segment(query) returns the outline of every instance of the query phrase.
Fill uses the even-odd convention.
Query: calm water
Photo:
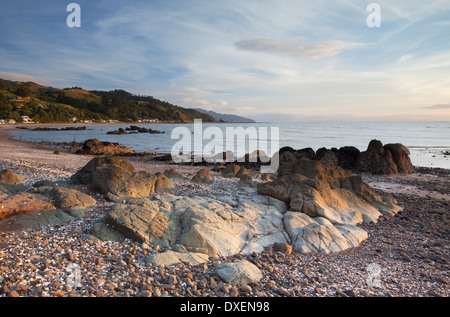
[[[262,147],[267,153],[272,154],[278,149],[271,149],[270,137],[271,127],[277,127],[279,131],[279,147],[290,146],[296,149],[310,147],[316,150],[322,147],[331,148],[331,147],[354,146],[363,151],[372,139],[379,139],[383,144],[392,143],[402,143],[410,149],[412,162],[415,166],[438,167],[450,169],[450,156],[445,157],[441,152],[450,151],[450,122],[442,123],[269,123],[247,124],[203,124],[203,131],[209,127],[220,128],[225,136],[226,129],[241,127],[245,129],[249,127],[254,127],[258,130],[257,138],[246,138],[246,148],[264,140],[268,141],[267,147]],[[107,132],[126,127],[130,124],[106,125],[92,125],[86,125],[89,130],[81,131],[48,131],[44,132],[27,130],[19,130],[11,132],[16,140],[34,141],[69,142],[74,141],[81,142],[88,139],[96,138],[102,141],[117,142],[138,151],[155,151],[161,153],[170,153],[174,144],[179,143],[183,139],[183,144],[188,145],[189,141],[187,138],[171,138],[173,129],[177,127],[187,127],[192,133],[194,129],[194,124],[135,124],[139,126],[155,129],[166,133],[162,134],[106,135]],[[259,132],[261,127],[267,129],[267,139]],[[191,142],[193,151],[193,143],[194,137],[192,134]],[[203,146],[210,141],[203,140]]]

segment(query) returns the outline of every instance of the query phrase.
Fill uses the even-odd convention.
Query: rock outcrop
[[[107,132],[107,134],[121,135],[126,134],[146,133],[153,134],[164,134],[164,132],[156,130],[149,128],[135,126],[131,126],[124,129],[122,128],[117,129],[119,130],[111,131]],[[131,131],[132,132],[127,132],[127,131]]]
[[[212,182],[212,178],[210,172],[206,169],[202,168],[204,169],[201,169],[195,174],[191,180],[192,182],[196,183],[205,184],[209,184]]]
[[[111,155],[115,156],[128,155],[134,155],[137,153],[126,146],[122,146],[117,143],[99,141],[98,139],[90,139],[85,141],[80,149],[76,151],[77,154],[94,155]]]
[[[8,217],[9,221],[22,225],[37,228],[41,228],[50,225],[59,225],[77,219],[84,217],[86,210],[96,205],[96,201],[90,196],[72,188],[63,187],[59,186],[55,183],[46,181],[41,183],[45,186],[36,185],[32,190],[27,187],[18,185],[0,185],[0,219]]]
[[[0,209],[0,219],[13,215],[28,212],[44,210],[54,210],[55,208],[51,202],[51,200],[41,195],[23,192],[24,193],[20,193],[6,197],[0,201],[1,208]]]
[[[77,190],[71,188],[56,186],[42,186],[40,187],[36,187],[30,191],[36,193],[38,193],[51,198],[56,208],[74,210],[83,210],[95,206],[97,202],[92,197]]]
[[[334,148],[329,149],[323,148],[318,149],[317,152],[310,148],[295,150],[290,147],[284,147],[279,150],[279,158],[280,164],[287,163],[293,164],[297,159],[308,159],[339,166],[347,170],[353,170],[378,174],[412,173],[414,168],[409,157],[410,153],[408,149],[403,144],[388,144],[384,145],[378,140],[372,140],[369,144],[366,150],[362,152],[354,146],[345,146],[338,149]],[[285,165],[285,168],[290,168],[289,165]]]
[[[400,209],[393,200],[379,198],[362,179],[339,167],[307,159],[299,159],[294,162],[291,172],[272,181],[259,184],[257,191],[259,195],[230,197],[220,196],[197,196],[193,197],[175,196],[167,193],[150,198],[130,199],[113,207],[107,216],[100,221],[98,227],[107,228],[104,232],[97,230],[94,234],[101,239],[105,239],[109,236],[126,237],[142,242],[167,248],[181,247],[186,253],[205,254],[210,257],[257,253],[272,245],[292,245],[294,250],[302,252],[335,252],[358,246],[363,240],[367,239],[367,233],[356,225],[366,222],[377,222],[380,216],[394,216]],[[175,254],[167,255],[172,261],[179,255]],[[112,236],[111,230],[120,233]]]
[[[408,149],[401,144],[387,144],[383,146],[382,142],[378,140],[371,140],[366,151],[361,152],[356,163],[356,169],[365,172],[369,172],[375,174],[381,174],[412,173],[414,169],[409,157],[410,153]]]
[[[401,144],[397,143],[395,144],[388,144],[384,145],[384,149],[389,151],[390,152],[395,163],[397,168],[398,173],[410,173],[414,172],[414,168],[413,164],[412,164],[409,156],[410,152],[407,147]]]
[[[0,183],[11,184],[16,184],[21,182],[25,180],[25,177],[17,174],[9,170],[2,170],[4,171],[0,172]]]
[[[155,193],[161,193],[168,192],[172,191],[175,187],[173,184],[165,174],[159,172],[153,175],[156,176],[155,189]]]
[[[307,159],[298,159],[288,167],[280,166],[282,173],[275,181],[258,185],[258,194],[267,195],[283,201],[288,204],[290,210],[304,213],[312,217],[324,217],[337,224],[347,223],[356,224],[365,221],[374,221],[382,215],[391,216],[400,211],[393,201],[385,201],[376,195],[360,176],[354,176],[349,172],[339,167]]]
[[[141,171],[136,172],[132,164],[119,157],[96,157],[71,177],[71,181],[76,184],[83,184],[90,185],[93,190],[101,194],[107,195],[111,201],[121,197],[148,197],[152,195],[157,191],[160,192],[169,191],[174,188],[173,184],[162,174],[155,175]]]
[[[170,179],[179,180],[184,180],[185,178],[180,172],[173,168],[172,168],[164,171],[164,175]]]
[[[238,261],[219,264],[216,269],[216,274],[223,280],[227,283],[234,284],[244,285],[251,284],[257,284],[261,280],[263,276],[261,272],[257,266],[250,262],[246,260],[242,260]]]
[[[227,164],[221,171],[221,175],[227,178],[238,177],[236,176],[239,171],[241,167],[239,165],[235,164]]]
[[[338,161],[338,165],[344,168],[345,169],[351,169],[355,168],[357,160],[358,160],[360,154],[360,150],[355,147],[351,146],[347,146],[339,148],[337,155]]]
[[[249,254],[254,251],[259,252],[263,251],[264,247],[269,246],[276,242],[285,243],[289,241],[282,220],[286,207],[284,203],[269,197],[258,196],[251,198],[238,197],[234,198],[228,197],[190,197],[176,196],[166,193],[150,199],[132,199],[124,203],[115,205],[109,213],[101,222],[108,224],[109,229],[114,229],[126,237],[150,244],[155,244],[165,247],[172,247],[177,244],[181,245],[189,252],[206,254],[210,256],[229,256],[239,253]],[[96,231],[98,238],[104,239],[103,232]],[[104,233],[110,235],[109,231]]]
[[[208,255],[202,253],[184,252],[176,252],[169,250],[162,253],[152,254],[146,257],[146,261],[156,267],[160,266],[164,267],[167,266],[172,266],[176,265],[180,263],[187,263],[190,265],[197,265],[208,261],[209,258]]]
[[[150,245],[157,245],[167,249],[166,253],[147,259],[153,263],[176,263],[187,260],[196,262],[209,257],[231,256],[237,254],[260,253],[268,246],[277,245],[292,246],[294,250],[302,252],[335,252],[358,246],[363,240],[367,239],[367,234],[358,224],[378,221],[381,216],[390,217],[396,214],[400,209],[392,199],[379,197],[361,178],[338,166],[333,162],[329,163],[303,158],[299,159],[290,151],[283,151],[278,178],[255,185],[245,167],[231,164],[222,170],[223,177],[240,177],[239,183],[249,182],[248,195],[224,196],[177,196],[167,193],[174,187],[166,175],[159,173],[154,175],[143,172],[136,172],[131,164],[119,157],[96,157],[71,177],[73,183],[90,185],[93,189],[116,202],[107,214],[93,226],[91,234],[100,240],[120,240],[128,238]],[[65,190],[42,187],[35,190],[44,194],[49,190],[49,196],[54,198],[62,194],[71,195]],[[210,180],[209,170],[201,169],[194,178]],[[324,151],[322,158],[326,156],[329,151]],[[166,174],[179,175],[172,172]]]

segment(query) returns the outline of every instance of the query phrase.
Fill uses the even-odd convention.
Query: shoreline
[[[51,139],[56,134],[51,134],[47,137],[45,132],[36,132],[36,137],[32,131],[20,131],[19,127],[28,128],[29,130],[40,127],[47,128],[52,127],[56,128],[73,127],[79,127],[83,126],[90,130],[96,131],[79,132],[82,137],[78,136],[78,132],[70,133],[61,132],[61,136],[55,136],[59,141],[54,143],[55,145],[60,144],[65,145],[77,139],[79,145],[83,139],[97,138],[101,141],[106,141],[116,143],[127,146],[133,150],[141,153],[146,152],[157,152],[161,154],[170,154],[171,148],[175,141],[168,139],[171,136],[157,137],[156,141],[143,135],[136,136],[141,141],[136,141],[128,136],[121,137],[112,137],[106,133],[108,127],[111,127],[111,131],[121,127],[129,126],[131,124],[125,123],[116,124],[106,123],[91,123],[87,124],[73,123],[47,123],[43,124],[32,124],[0,125],[0,129],[4,129],[13,132],[19,133],[19,139],[27,140],[26,135],[28,135],[30,140],[35,140],[35,142],[48,142],[47,139]],[[444,141],[439,147],[429,146],[424,146],[412,140],[406,141],[402,142],[410,151],[410,159],[416,167],[425,169],[428,168],[450,170],[450,147],[442,144],[447,144]],[[350,134],[348,143],[341,139],[335,145],[328,141],[322,142],[313,138],[310,142],[301,142],[300,145],[294,146],[297,142],[290,139],[283,141],[280,147],[291,146],[295,149],[307,148],[312,147],[316,152],[324,148],[331,149],[340,147],[355,146],[361,152],[366,151],[370,139],[378,139],[378,136],[372,134],[365,144],[355,140]],[[392,138],[392,136],[387,136],[387,141],[382,143],[397,143],[398,140]],[[143,123],[142,127],[154,127],[156,123]],[[167,134],[170,129],[168,130],[161,126],[160,128]],[[171,125],[168,122],[163,125]],[[182,126],[187,124],[179,123]],[[431,139],[429,143],[434,143]],[[445,151],[446,147],[449,151]]]
[[[231,262],[239,257],[211,259],[203,265],[195,266],[184,265],[170,268],[159,268],[145,265],[141,260],[150,254],[162,251],[129,240],[121,242],[90,242],[85,240],[84,236],[95,221],[107,213],[111,204],[81,185],[79,189],[94,196],[99,204],[91,210],[85,218],[64,225],[34,229],[13,226],[8,228],[8,217],[0,221],[0,280],[0,296],[116,296],[120,297],[137,296],[178,296],[193,297],[210,296],[305,297],[400,296],[450,296],[449,279],[449,247],[448,240],[450,179],[431,169],[412,173],[384,176],[361,174],[363,178],[379,195],[392,195],[404,209],[397,216],[372,224],[362,224],[363,229],[368,232],[369,238],[356,247],[335,253],[307,253],[275,254],[263,253],[263,257],[239,256],[254,263],[259,263],[264,278],[249,291],[239,286],[222,285],[214,270],[220,262]],[[63,152],[60,156],[54,153],[54,147],[30,142],[13,140],[4,127],[0,126],[0,170],[6,167],[29,178],[26,184],[30,185],[37,180],[48,179],[53,180],[66,179],[94,157]],[[255,194],[238,188],[235,180],[225,180],[216,172],[210,172],[216,184],[212,186],[193,185],[189,182],[175,182],[177,196]],[[140,170],[154,173],[175,167],[183,175],[192,174],[205,166],[190,166],[151,161],[141,157],[123,157]],[[82,288],[70,288],[65,283],[68,250],[76,255],[83,264],[83,284]],[[374,288],[366,287],[368,265],[374,263],[381,267],[381,286]],[[117,264],[128,255],[131,249],[136,265]],[[184,288],[177,284],[169,285],[169,276],[193,286]],[[186,274],[193,277],[186,281]],[[20,274],[22,279],[12,277]],[[29,272],[31,266],[37,269]]]
[[[30,162],[37,162],[47,164],[53,164],[64,170],[69,170],[74,173],[96,156],[92,155],[70,153],[64,149],[59,155],[54,154],[54,150],[61,150],[59,143],[54,143],[48,142],[44,143],[14,140],[9,132],[14,131],[17,126],[0,126],[0,159],[24,160]],[[432,191],[421,188],[420,183],[431,183],[442,182],[450,184],[450,180],[445,181],[450,175],[450,169],[431,167],[415,167],[415,171],[410,174],[376,175],[368,173],[359,173],[368,184],[375,189],[381,190],[388,194],[413,194],[421,198],[430,197],[434,199],[448,199],[448,191],[442,190]],[[168,168],[175,167],[185,174],[192,174],[205,166],[195,166],[188,164],[178,164],[171,162],[158,161],[150,159],[148,155],[142,156],[122,156],[136,166],[136,170],[154,173],[163,172]],[[77,126],[80,124],[34,124],[35,127],[62,127]],[[162,156],[171,154],[169,153],[157,153]]]

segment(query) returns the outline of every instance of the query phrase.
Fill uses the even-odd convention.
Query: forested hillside
[[[192,109],[183,108],[155,98],[150,96],[136,96],[124,90],[100,91],[87,91],[79,87],[60,89],[39,85],[31,82],[16,82],[0,79],[0,119],[12,119],[18,122],[22,116],[28,116],[35,122],[48,123],[69,122],[71,117],[76,117],[78,121],[83,120],[117,120],[121,122],[135,122],[139,120],[157,119],[164,122],[190,122],[198,118],[206,122],[215,122],[214,118],[208,115]]]

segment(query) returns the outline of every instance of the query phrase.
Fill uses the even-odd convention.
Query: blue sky
[[[124,89],[136,94],[149,95],[185,107],[199,107],[224,113],[233,113],[264,121],[450,121],[450,0],[422,1],[377,1],[381,8],[381,27],[369,28],[366,23],[368,4],[375,1],[348,0],[338,1],[185,0],[145,1],[77,1],[81,8],[81,28],[69,28],[66,24],[68,1],[3,1],[0,5],[0,78],[28,80],[59,88],[78,86],[88,89]]]

